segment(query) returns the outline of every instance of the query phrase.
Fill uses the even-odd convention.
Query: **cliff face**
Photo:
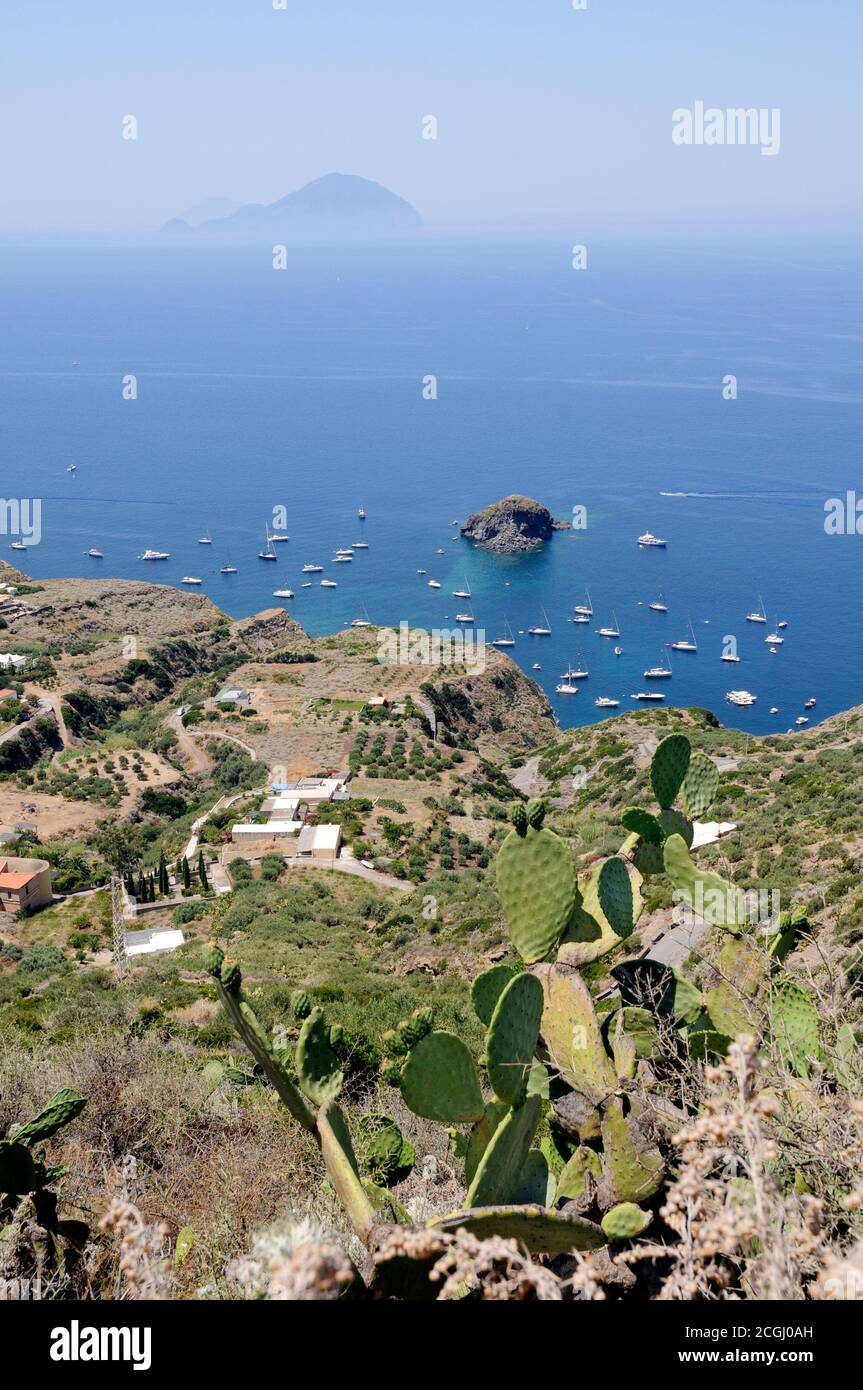
[[[461,529],[461,534],[487,549],[500,554],[512,554],[533,549],[550,538],[555,528],[554,519],[547,508],[534,500],[521,495],[511,495],[468,517]]]
[[[434,708],[439,731],[444,728],[456,736],[466,734],[485,756],[494,757],[505,752],[523,752],[546,744],[555,737],[557,727],[553,711],[543,691],[506,656],[495,651],[483,673],[454,674],[438,673],[422,686],[422,692]]]

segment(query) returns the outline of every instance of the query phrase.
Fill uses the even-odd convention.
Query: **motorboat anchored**
[[[657,537],[650,532],[646,532],[638,538],[638,545],[644,547],[654,547],[665,548],[667,544],[665,540]]]
[[[273,596],[278,598],[289,599],[294,597],[294,592],[289,588],[283,588],[273,591]]]
[[[796,726],[801,726],[807,724],[809,721],[807,717],[803,716],[799,716],[795,721]]]
[[[651,691],[641,692],[632,694],[630,698],[643,702],[658,702],[665,699],[663,692]]]
[[[268,534],[268,544],[289,542],[289,535],[285,532],[281,531]]]
[[[329,588],[332,587],[337,587],[337,582],[328,579],[324,579],[320,581],[320,586]]]
[[[361,504],[357,510],[357,515],[358,519],[365,520],[366,518],[366,513],[364,508]]]
[[[181,581],[182,584],[190,586],[198,586],[202,584],[201,578],[196,576],[184,576]]]
[[[728,702],[738,706],[744,707],[753,705],[757,700],[757,696],[746,690],[735,690],[727,692],[725,697]]]
[[[103,552],[95,548],[90,548],[86,553],[88,557],[95,558],[103,558]]]
[[[777,633],[773,633],[766,636],[764,640],[766,644],[769,644],[775,646],[784,644],[785,638]]]
[[[428,581],[428,587],[435,589],[440,589],[441,585],[439,581],[433,579]]]
[[[302,573],[322,573],[324,568],[323,566],[315,564],[307,563],[302,566]]]
[[[619,707],[619,701],[608,697],[598,697],[594,702],[594,706],[597,708],[615,708]]]
[[[163,552],[147,548],[139,558],[145,561],[160,561],[169,559],[171,555],[167,552]],[[12,548],[18,548],[16,545]]]
[[[730,663],[739,664],[741,660],[739,655],[730,652],[728,653],[723,653],[720,659],[725,662]]]
[[[234,574],[238,572],[236,567],[230,564],[220,566],[220,573],[225,574]]]
[[[806,700],[804,704],[804,709],[810,709],[816,706],[816,698],[811,698]]]
[[[474,617],[472,614],[464,613],[457,613],[455,616],[455,621],[461,624],[470,624],[474,623]]]

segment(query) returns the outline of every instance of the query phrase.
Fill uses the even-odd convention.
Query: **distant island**
[[[422,217],[411,204],[376,182],[358,176],[331,173],[313,181],[271,204],[232,204],[226,199],[205,200],[184,217],[171,219],[163,228],[163,234],[177,240],[204,240],[237,243],[259,241],[262,237],[283,243],[340,240],[346,236],[365,241],[386,238],[414,230],[422,226]],[[209,208],[215,208],[215,215],[203,216]]]
[[[555,530],[569,528],[569,522],[558,522],[544,505],[523,495],[512,494],[470,516],[461,528],[461,534],[484,548],[499,554],[513,554],[534,549],[549,539]]]

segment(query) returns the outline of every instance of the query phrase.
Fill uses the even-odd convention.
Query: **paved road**
[[[670,966],[680,966],[697,946],[709,930],[708,924],[700,920],[693,923],[680,923],[672,927],[648,952],[647,958]]]
[[[22,730],[41,717],[55,712],[51,700],[46,697],[40,697],[37,709],[29,718],[19,723],[14,724],[0,735],[0,744],[4,743],[18,735]]]
[[[377,886],[395,889],[407,893],[414,891],[416,885],[376,870],[367,868],[358,861],[350,857],[339,857],[335,861],[320,859],[315,859],[309,856],[287,858],[286,862],[289,867],[300,868],[313,868],[336,871],[359,877]]]

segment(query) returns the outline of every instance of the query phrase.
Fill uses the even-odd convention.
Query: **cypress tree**
[[[187,859],[183,856],[182,863],[182,878],[184,891],[191,889],[191,874],[189,864]]]
[[[210,887],[202,850],[199,850],[198,861],[198,872],[200,879],[203,892],[208,892]]]

